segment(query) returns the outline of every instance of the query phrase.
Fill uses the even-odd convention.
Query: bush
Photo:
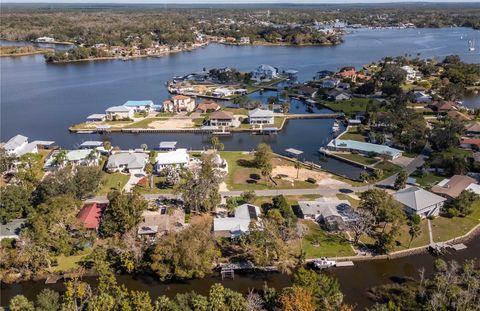
[[[310,178],[307,178],[306,182],[314,184],[316,183],[316,180],[314,178],[308,177]]]

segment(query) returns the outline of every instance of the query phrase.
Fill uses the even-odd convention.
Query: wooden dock
[[[354,262],[352,261],[338,261],[340,262],[336,262],[336,267],[350,267],[354,266]]]
[[[62,276],[58,275],[49,275],[45,281],[45,284],[53,284],[57,283],[58,280],[62,279]]]
[[[465,244],[461,243],[457,244],[451,245],[449,246],[456,251],[462,250],[467,248],[467,246]]]

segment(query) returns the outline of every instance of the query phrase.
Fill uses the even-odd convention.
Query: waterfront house
[[[21,231],[26,225],[27,220],[25,219],[14,219],[9,222],[5,223],[0,223],[0,241],[4,239],[19,239],[19,236]]]
[[[159,145],[159,150],[162,151],[175,151],[176,149],[177,142],[175,141],[161,141]]]
[[[433,111],[441,113],[447,113],[450,111],[456,111],[457,109],[457,107],[455,103],[450,101],[436,101],[429,104],[429,106]]]
[[[98,231],[99,226],[105,209],[107,208],[107,204],[105,203],[91,202],[93,203],[86,203],[77,215],[77,219],[79,219],[83,225],[84,228],[93,230]]]
[[[423,218],[433,216],[431,217],[438,216],[443,205],[446,200],[445,198],[423,189],[415,186],[413,186],[401,190],[393,194],[394,199],[400,203],[401,203],[406,213],[410,215],[414,214],[418,215]]]
[[[450,178],[446,178],[431,188],[432,192],[448,199],[454,199],[458,197],[460,193],[468,188],[472,185],[477,185],[477,181],[471,177],[464,175],[455,175]]]
[[[321,87],[327,89],[332,89],[337,87],[337,86],[340,82],[340,80],[333,78],[329,79],[326,79],[321,82]]]
[[[111,120],[133,119],[134,115],[134,109],[130,107],[124,106],[113,106],[106,109],[106,119]]]
[[[470,123],[469,123],[465,125],[465,135],[470,136],[477,137],[475,136],[480,136],[480,122],[478,121]]]
[[[255,109],[249,112],[249,124],[274,124],[274,112],[269,110],[258,108]]]
[[[160,236],[165,234],[169,232],[173,232],[178,231],[184,228],[185,224],[185,215],[182,209],[174,208],[169,212],[167,206],[162,206],[157,210],[153,211],[151,210],[147,210],[142,213],[142,217],[138,227],[137,233],[139,237],[143,237],[147,242],[153,242]]]
[[[154,104],[151,100],[129,100],[123,104],[123,106],[131,108],[135,111],[133,112],[147,112],[151,110],[153,108]]]
[[[171,100],[167,100],[163,102],[163,111],[166,112],[174,113],[183,112],[190,112],[194,111],[195,107],[195,100],[191,97],[183,95],[176,95],[171,98]]]
[[[356,71],[354,67],[346,67],[336,74],[336,76],[342,79],[349,79],[353,82],[355,82],[356,78]]]
[[[81,149],[77,150],[69,150],[66,154],[66,161],[73,165],[93,166],[97,166],[99,163],[99,153],[95,152],[95,150],[84,149]]]
[[[214,217],[213,229],[215,236],[228,237],[235,238],[243,234],[248,234],[251,222],[259,222],[262,220],[260,218],[261,212],[259,207],[251,204],[243,204],[235,208],[234,217]]]
[[[234,116],[235,115],[231,112],[227,111],[214,111],[209,117],[209,125],[212,126],[224,126],[228,127],[233,126]]]
[[[351,99],[351,95],[348,93],[342,90],[336,89],[330,90],[332,91],[327,92],[327,96],[329,100],[339,101],[343,101]]]
[[[417,71],[410,66],[406,65],[402,67],[401,67],[406,73],[406,77],[407,81],[414,81],[420,78],[421,76]]]
[[[240,44],[250,44],[250,38],[248,37],[241,37],[240,40]]]
[[[40,37],[35,40],[36,43],[50,43],[55,42],[55,39],[51,37],[43,36],[45,37]]]
[[[432,101],[432,97],[424,92],[420,91],[416,91],[415,93],[414,91],[414,96],[415,102],[420,103],[431,103]]]
[[[317,94],[317,89],[307,85],[302,85],[298,87],[298,94],[301,95],[305,96],[307,98],[314,98]]]
[[[345,222],[349,220],[345,217],[342,217],[341,212],[343,213],[351,209],[349,201],[330,198],[322,198],[312,201],[298,201],[300,216],[301,218],[314,220],[324,225],[328,230],[332,231],[345,230]]]
[[[106,114],[90,114],[86,119],[86,121],[87,123],[92,122],[101,122],[105,121],[106,117]]]
[[[180,148],[173,151],[163,152],[158,153],[156,157],[155,170],[158,172],[162,171],[164,168],[169,167],[180,168],[185,167],[189,164],[190,160],[190,156],[185,148]]]
[[[21,135],[17,134],[5,143],[3,147],[6,153],[10,155],[17,156],[21,156],[23,153],[24,155],[23,150],[27,147],[28,143],[28,137]],[[31,153],[36,153],[37,151],[32,149]]]
[[[251,73],[252,75],[252,80],[254,80],[258,82],[266,81],[270,81],[271,80],[279,77],[278,69],[272,66],[264,64],[262,64],[255,70]]]
[[[350,140],[334,139],[327,144],[327,149],[334,151],[349,152],[354,152],[366,155],[368,155],[372,153],[385,156],[391,160],[398,158],[402,155],[402,151],[385,145],[381,145],[369,143]]]
[[[473,150],[480,150],[480,138],[465,137],[461,137],[463,138],[460,138],[460,147]]]
[[[349,83],[341,82],[340,82],[337,87],[337,88],[343,90],[347,90],[351,88],[349,87],[351,87]]]
[[[230,96],[234,94],[234,91],[228,88],[226,88],[220,87],[222,88],[217,88],[213,91],[212,95],[216,97],[220,97],[221,98]]]
[[[215,102],[210,100],[207,100],[197,105],[196,112],[201,113],[210,113],[218,110],[222,107]]]
[[[112,154],[109,158],[106,167],[107,170],[111,172],[119,172],[126,171],[132,174],[139,173],[143,173],[144,168],[147,163],[149,158],[148,154],[141,152],[120,152]]]

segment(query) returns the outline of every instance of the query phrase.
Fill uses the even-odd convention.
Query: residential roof
[[[164,232],[176,229],[176,228],[183,227],[185,217],[184,212],[180,209],[175,209],[170,215],[165,208],[153,211],[147,210],[142,213],[142,219],[139,224],[138,235],[147,234],[155,234],[159,232]]]
[[[107,168],[117,168],[121,166],[125,166],[129,169],[143,169],[148,160],[149,155],[145,153],[129,152],[119,152],[121,153],[116,153],[110,156],[107,163]]]
[[[21,135],[17,134],[5,143],[4,148],[7,150],[14,150],[26,143],[28,143],[28,137]]]
[[[220,108],[220,105],[213,101],[205,101],[199,104],[198,103],[197,109],[205,112],[209,110],[216,110]]]
[[[107,206],[108,205],[104,203],[100,203],[94,202],[85,204],[76,217],[83,222],[84,228],[91,229],[96,229],[98,228],[104,211]]]
[[[259,207],[254,205],[248,204],[242,204],[244,205],[237,206],[235,210],[235,217],[218,217],[214,218],[214,231],[229,231],[232,233],[247,232],[249,228],[250,222],[253,220],[258,220],[261,213]]]
[[[432,107],[433,108],[439,111],[445,111],[456,110],[457,108],[455,103],[448,101],[443,101],[441,102],[436,102],[431,105]]]
[[[252,118],[269,118],[274,116],[274,115],[273,111],[264,109],[257,108],[249,112],[249,117]]]
[[[333,139],[328,145],[328,146],[332,147],[363,151],[364,152],[374,152],[380,154],[388,154],[395,157],[401,155],[402,151],[385,145],[381,145],[369,143],[350,140]]]
[[[471,120],[471,117],[461,112],[454,110],[450,110],[452,111],[448,111],[447,115],[452,118],[455,118],[463,121],[467,121]]]
[[[232,112],[226,111],[216,111],[211,114],[210,114],[209,118],[210,120],[215,119],[227,120],[226,119],[230,120],[234,118],[234,114]]]
[[[332,216],[336,216],[341,217],[336,207],[345,206],[350,206],[349,201],[345,200],[341,200],[322,198],[322,199],[310,201],[299,201],[298,204],[302,214],[307,215],[313,215],[320,216],[326,218]]]
[[[478,122],[473,122],[469,124],[468,123],[465,127],[466,131],[471,132],[480,132],[480,122],[476,121]]]
[[[1,223],[0,224],[0,239],[3,238],[17,238],[21,230],[25,225],[26,223],[26,219],[15,219],[5,224]]]
[[[105,114],[92,114],[88,116],[87,119],[87,120],[90,119],[101,119],[105,118]]]
[[[192,98],[184,95],[176,95],[171,98],[174,100],[181,100],[190,99]]]
[[[190,158],[188,154],[187,149],[183,148],[180,148],[176,150],[163,153],[161,152],[158,153],[156,159],[156,164],[159,165],[165,165],[184,164],[188,164]]]
[[[80,149],[76,150],[71,150],[67,152],[66,157],[67,161],[77,161],[82,160],[88,157],[88,156],[92,151],[93,150],[85,149]]]
[[[132,109],[131,107],[123,106],[113,106],[106,109],[106,112],[114,112],[112,113],[119,112],[128,112]]]
[[[302,154],[304,153],[303,151],[292,148],[287,148],[289,149],[284,150],[288,153],[295,155],[297,155],[297,156]]]
[[[446,199],[431,192],[430,192],[418,187],[414,186],[412,187],[406,188],[395,193],[393,196],[395,200],[412,209],[412,210],[419,211],[425,208],[445,201]]]
[[[130,100],[126,102],[125,102],[123,106],[131,107],[148,106],[152,106],[154,105],[153,101],[149,100]]]
[[[480,138],[469,138],[464,137],[460,138],[460,144],[476,145],[476,146],[480,147]]]
[[[443,194],[448,196],[454,198],[458,197],[462,191],[466,189],[470,184],[476,184],[476,180],[468,176],[462,175],[455,175],[449,179],[444,179],[438,184],[432,187],[431,190],[433,192],[441,195]]]

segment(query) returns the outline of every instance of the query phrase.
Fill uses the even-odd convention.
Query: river
[[[327,272],[339,279],[341,289],[345,296],[345,302],[354,305],[359,311],[371,305],[372,301],[368,297],[368,290],[374,286],[394,282],[404,282],[413,278],[418,280],[418,272],[420,268],[425,267],[425,277],[431,277],[433,272],[433,265],[436,258],[427,253],[423,253],[397,259],[356,262],[354,267],[335,268]],[[217,274],[200,279],[190,280],[182,282],[161,282],[153,276],[140,276],[118,275],[117,279],[120,284],[124,284],[128,289],[148,291],[154,299],[160,295],[173,296],[178,293],[193,291],[203,294],[208,294],[209,287],[216,283],[222,283],[224,286],[246,294],[251,289],[262,289],[264,284],[279,289],[292,285],[289,276],[279,273],[260,273],[258,274],[236,274],[234,279],[223,279]],[[2,284],[0,305],[5,305],[13,295],[22,294],[32,299],[44,288],[50,288],[63,291],[64,287],[62,283],[45,285],[43,281],[30,281],[9,285]],[[465,244],[469,247],[465,250],[453,252],[441,257],[446,260],[455,260],[460,263],[467,259],[478,258],[480,253],[480,240],[477,236],[472,242]],[[98,283],[95,277],[87,277],[83,279],[94,286]]]

